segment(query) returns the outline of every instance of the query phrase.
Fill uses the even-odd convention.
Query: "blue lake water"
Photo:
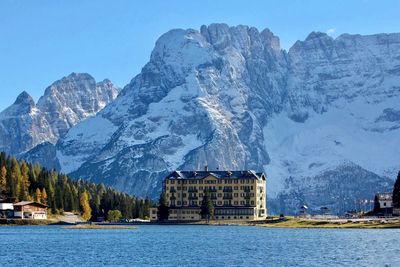
[[[278,229],[238,226],[150,226],[140,226],[135,230],[119,230],[107,229],[89,230],[65,229],[59,226],[0,226],[0,266],[400,266],[400,230],[394,229]]]

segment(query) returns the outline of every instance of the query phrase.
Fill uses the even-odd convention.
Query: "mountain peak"
[[[312,39],[326,38],[324,37],[333,38],[331,37],[327,34],[323,32],[314,31],[312,32],[306,37],[305,41],[314,40]]]
[[[24,105],[28,105],[32,107],[36,104],[35,103],[32,97],[25,91],[23,91],[23,92],[19,94],[14,103],[14,105],[19,105],[23,104]]]
[[[73,72],[66,77],[63,78],[72,79],[76,79],[89,78],[93,78],[90,74],[86,73],[79,73]]]

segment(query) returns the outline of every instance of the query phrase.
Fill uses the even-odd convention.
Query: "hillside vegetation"
[[[45,204],[49,206],[49,211],[54,214],[62,213],[64,211],[80,213],[86,219],[96,220],[98,216],[105,217],[110,210],[120,210],[123,218],[144,218],[148,216],[150,201],[137,198],[124,193],[119,192],[102,184],[96,184],[80,180],[74,180],[62,173],[46,169],[37,164],[28,163],[22,160],[18,160],[14,157],[8,156],[3,151],[0,155],[0,199],[10,199],[14,201],[36,201]]]

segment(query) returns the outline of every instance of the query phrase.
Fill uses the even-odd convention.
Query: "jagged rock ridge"
[[[118,93],[118,89],[108,80],[97,83],[93,77],[88,74],[73,73],[68,76],[61,79],[55,82],[45,90],[44,94],[36,104],[30,95],[25,91],[18,96],[15,103],[0,113],[0,150],[4,151],[10,154],[18,155],[31,149],[44,142],[55,144],[59,138],[63,137],[70,128],[86,118],[93,116],[110,102],[115,99]]]

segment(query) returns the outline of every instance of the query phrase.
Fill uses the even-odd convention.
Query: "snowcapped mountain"
[[[33,153],[35,159],[56,155],[57,160],[50,163],[75,176],[105,183],[134,194],[156,196],[161,188],[161,180],[167,172],[176,169],[201,169],[206,164],[211,169],[253,169],[266,172],[268,179],[268,205],[272,211],[296,211],[300,204],[307,204],[313,208],[328,206],[337,211],[352,208],[359,199],[370,199],[376,191],[388,191],[400,165],[400,34],[380,34],[368,36],[344,34],[335,39],[323,33],[313,32],[303,41],[297,41],[288,52],[281,49],[278,37],[266,29],[260,32],[255,28],[244,26],[230,27],[224,24],[214,24],[201,27],[200,31],[180,29],[169,31],[158,39],[149,61],[142,70],[121,92],[116,99],[95,115],[73,126],[52,148],[44,144]],[[59,120],[65,113],[56,113],[51,122]]]
[[[25,92],[21,93],[17,98],[15,103],[0,113],[0,150],[17,155],[27,151],[44,142],[55,144],[59,138],[64,136],[70,127],[95,114],[106,106],[110,102],[115,99],[118,93],[118,89],[108,80],[97,83],[94,78],[87,74],[81,74],[73,73],[57,81],[47,88],[44,94],[36,104],[30,95]]]

